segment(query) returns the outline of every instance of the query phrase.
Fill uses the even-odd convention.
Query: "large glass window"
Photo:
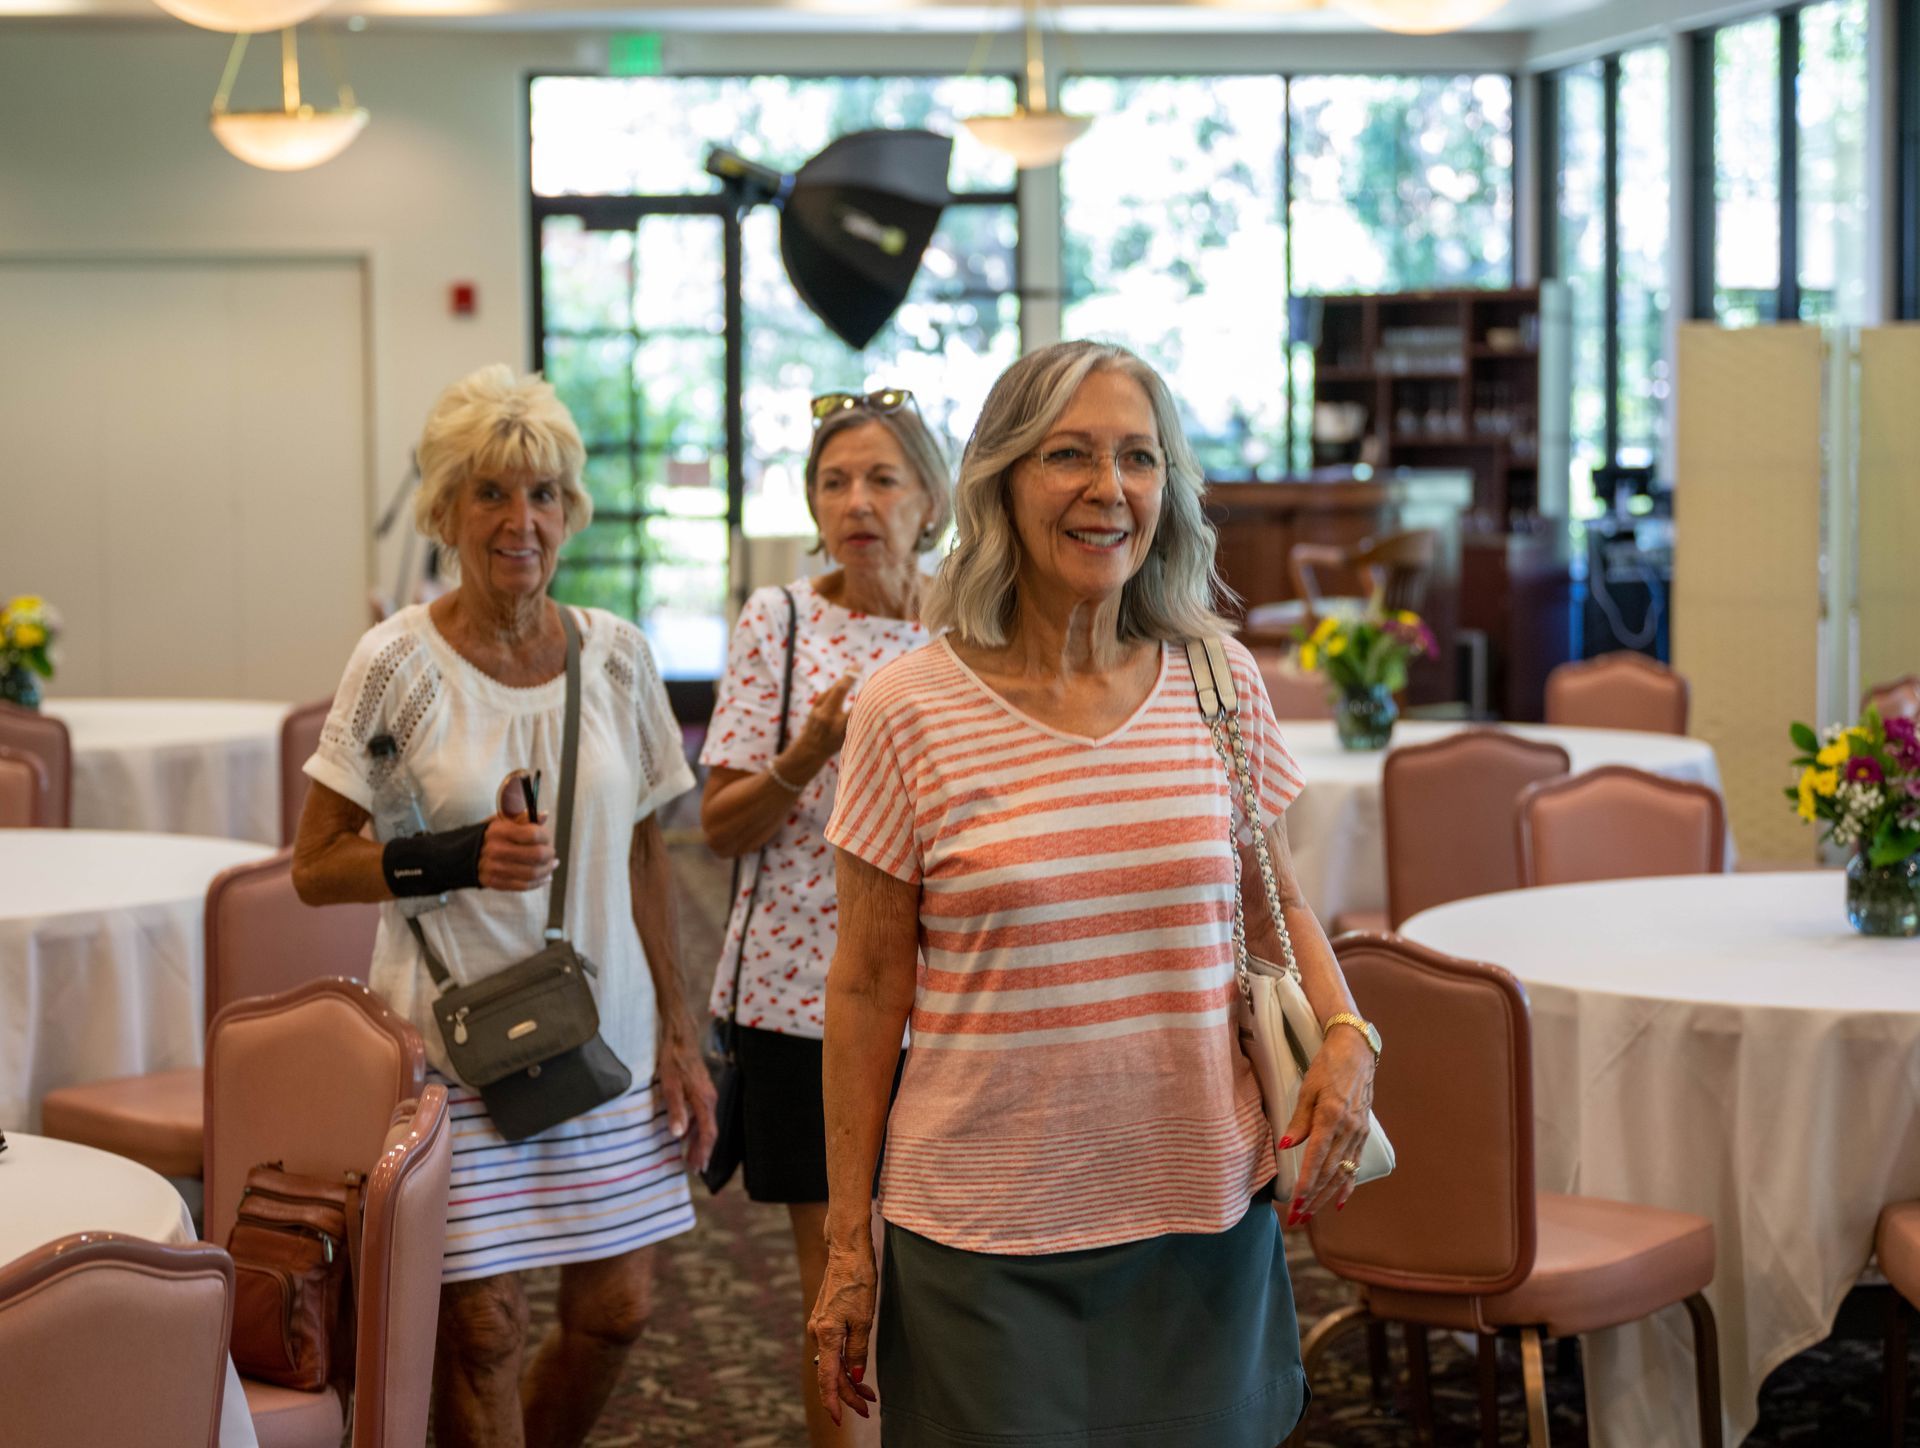
[[[1670,299],[1671,167],[1671,98],[1669,53],[1665,47],[1646,47],[1620,56],[1616,85],[1616,195],[1613,208],[1617,230],[1617,349],[1615,461],[1628,466],[1657,465],[1664,445],[1670,383],[1667,336]]]
[[[531,171],[540,226],[542,364],[583,428],[597,521],[566,550],[555,591],[567,600],[607,606],[642,622],[668,677],[715,677],[724,661],[733,528],[750,536],[810,534],[801,476],[812,429],[807,401],[822,390],[907,386],[955,457],[992,381],[1019,353],[1012,162],[974,143],[955,118],[1011,107],[1013,82],[998,77],[756,77],[540,77],[531,84]],[[865,350],[850,350],[799,300],[781,261],[779,216],[770,206],[751,209],[741,227],[743,494],[733,505],[726,474],[725,220],[706,158],[715,146],[791,172],[841,134],[874,127],[920,127],[956,136],[948,181],[955,191],[904,305]]]
[[[1562,72],[1556,79],[1554,124],[1558,133],[1557,211],[1551,231],[1556,250],[1549,263],[1568,289],[1571,321],[1570,485],[1576,517],[1591,511],[1593,469],[1606,463],[1609,455],[1608,336],[1607,317],[1610,294],[1606,273],[1608,213],[1606,71],[1599,61]]]
[[[1209,474],[1222,477],[1274,476],[1307,461],[1311,352],[1288,337],[1287,298],[1325,292],[1512,285],[1512,93],[1507,76],[1481,76],[1155,77],[1070,79],[1063,88],[1064,108],[1099,118],[1088,135],[1067,152],[1061,171],[1065,333],[1124,340],[1163,367],[1186,409]]]
[[[1805,320],[1866,321],[1865,248],[1866,232],[1867,0],[1829,0],[1798,12],[1799,69],[1797,96],[1798,315]]]
[[[1776,320],[1780,268],[1780,224],[1779,24],[1768,17],[1719,30],[1713,37],[1714,167],[1714,314],[1726,324]]]

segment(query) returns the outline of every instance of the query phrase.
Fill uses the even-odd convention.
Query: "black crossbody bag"
[[[710,1023],[702,1052],[716,1088],[716,1140],[701,1178],[712,1193],[720,1192],[744,1159],[745,1137],[743,1081],[737,1050],[738,1033],[737,1016],[745,946],[764,865],[764,846],[758,857],[748,897],[736,956],[728,1015]],[[774,754],[781,752],[788,741],[788,721],[797,639],[797,605],[790,589],[782,588],[787,604],[789,625]],[[736,860],[732,897],[737,897],[740,860]]]
[[[569,610],[559,610],[566,641],[566,686],[561,787],[545,946],[532,956],[470,985],[455,985],[415,917],[407,917],[439,993],[433,1009],[449,1059],[462,1079],[480,1091],[495,1129],[508,1141],[520,1141],[623,1095],[632,1085],[632,1074],[600,1037],[598,1009],[588,980],[598,969],[565,938],[564,921],[580,726],[581,688],[580,639]]]

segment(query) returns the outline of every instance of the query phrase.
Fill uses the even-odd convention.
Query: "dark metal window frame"
[[[1894,315],[1901,320],[1920,319],[1920,0],[1901,0],[1894,11],[1896,71],[1896,191],[1894,211]]]

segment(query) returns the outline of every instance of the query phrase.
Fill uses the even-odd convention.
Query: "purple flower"
[[[1889,742],[1913,745],[1916,739],[1916,723],[1914,719],[1902,716],[1897,716],[1883,721],[1884,733]]]
[[[1920,776],[1908,778],[1901,782],[1901,786],[1910,798],[1920,799]]]
[[[1845,762],[1844,777],[1851,782],[1863,782],[1880,783],[1884,777],[1882,769],[1878,762],[1869,756],[1852,756]]]

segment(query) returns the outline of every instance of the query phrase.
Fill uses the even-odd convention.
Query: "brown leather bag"
[[[285,1172],[279,1162],[256,1166],[249,1172],[227,1246],[235,1268],[235,1298],[231,1347],[234,1364],[242,1374],[297,1390],[318,1392],[337,1380],[350,1379],[353,1365],[353,1281],[357,1268],[363,1210],[361,1174],[350,1172],[333,1181]]]

